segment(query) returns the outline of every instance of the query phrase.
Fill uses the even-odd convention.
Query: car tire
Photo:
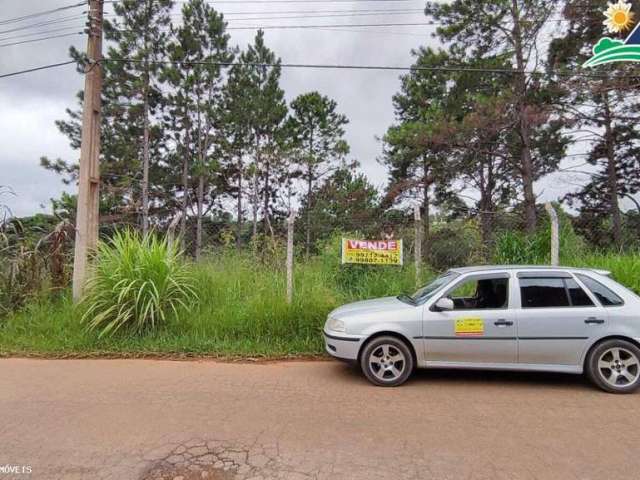
[[[635,392],[640,386],[640,349],[634,344],[625,340],[613,339],[597,344],[590,352],[586,364],[587,375],[592,382],[601,389],[609,393],[626,394]]]
[[[408,345],[403,341],[395,337],[389,336],[381,336],[373,339],[364,345],[360,359],[360,367],[366,378],[375,385],[383,387],[396,387],[401,385],[406,382],[413,372],[414,366],[414,361],[412,353]]]

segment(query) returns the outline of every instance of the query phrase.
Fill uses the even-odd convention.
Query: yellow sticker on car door
[[[455,336],[480,336],[484,335],[484,322],[482,318],[472,317],[468,317],[464,318],[460,318],[455,321]]]

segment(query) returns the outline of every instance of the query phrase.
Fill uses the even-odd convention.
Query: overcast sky
[[[83,86],[83,77],[75,71],[74,64],[62,67],[8,78],[0,79],[0,185],[9,185],[15,192],[15,197],[1,199],[19,216],[49,210],[49,199],[58,196],[65,188],[58,177],[38,166],[40,156],[75,160],[79,154],[69,148],[67,140],[54,125],[55,120],[65,118],[65,108],[75,107],[75,95]],[[381,189],[386,183],[386,173],[377,160],[381,152],[381,145],[377,140],[394,120],[391,97],[399,89],[399,72],[390,71],[283,69],[282,85],[289,100],[304,92],[316,90],[336,100],[340,110],[351,120],[346,134],[352,149],[352,157],[358,160],[372,183]],[[433,26],[353,27],[315,29],[266,29],[266,42],[285,63],[304,63],[408,66],[412,64],[411,49],[426,44],[437,45],[431,36]],[[226,15],[230,27],[262,25],[341,25],[395,23],[422,23],[428,21],[421,12],[423,0],[361,1],[328,0],[272,3],[237,1],[230,0],[213,4]],[[0,34],[0,74],[68,60],[69,45],[85,49],[85,36],[78,35],[19,45],[2,47],[2,44],[36,37],[6,38],[34,31],[34,29]],[[72,0],[0,0],[0,21],[76,3]],[[18,23],[0,25],[0,32],[16,27],[64,17],[69,19],[68,23],[39,27],[40,31],[58,29],[50,35],[65,34],[82,25],[81,13],[85,8],[81,7]],[[329,15],[338,15],[337,11],[386,9],[394,12],[346,17],[246,20],[231,12],[256,12],[255,17],[292,16],[281,12],[300,11],[322,11]],[[563,175],[546,179],[536,188],[544,199],[555,199],[580,180]],[[242,47],[253,40],[256,30],[231,30],[232,42]],[[106,12],[113,11],[107,2]],[[413,10],[402,14],[397,10]]]

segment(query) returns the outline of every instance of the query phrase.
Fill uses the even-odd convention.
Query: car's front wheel
[[[640,349],[632,343],[622,340],[612,339],[599,344],[591,351],[587,361],[587,372],[591,380],[602,389],[611,393],[631,393],[640,388]]]
[[[365,345],[364,349],[360,358],[360,365],[363,372],[367,379],[372,383],[378,386],[389,387],[395,387],[405,383],[413,371],[414,365],[413,357],[409,348],[404,341],[394,337],[386,336],[375,338]]]

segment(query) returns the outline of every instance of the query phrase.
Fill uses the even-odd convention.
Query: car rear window
[[[577,276],[585,285],[598,299],[603,306],[607,307],[616,306],[620,306],[624,304],[624,301],[616,294],[613,291],[596,280],[586,275],[581,274],[577,274]]]

